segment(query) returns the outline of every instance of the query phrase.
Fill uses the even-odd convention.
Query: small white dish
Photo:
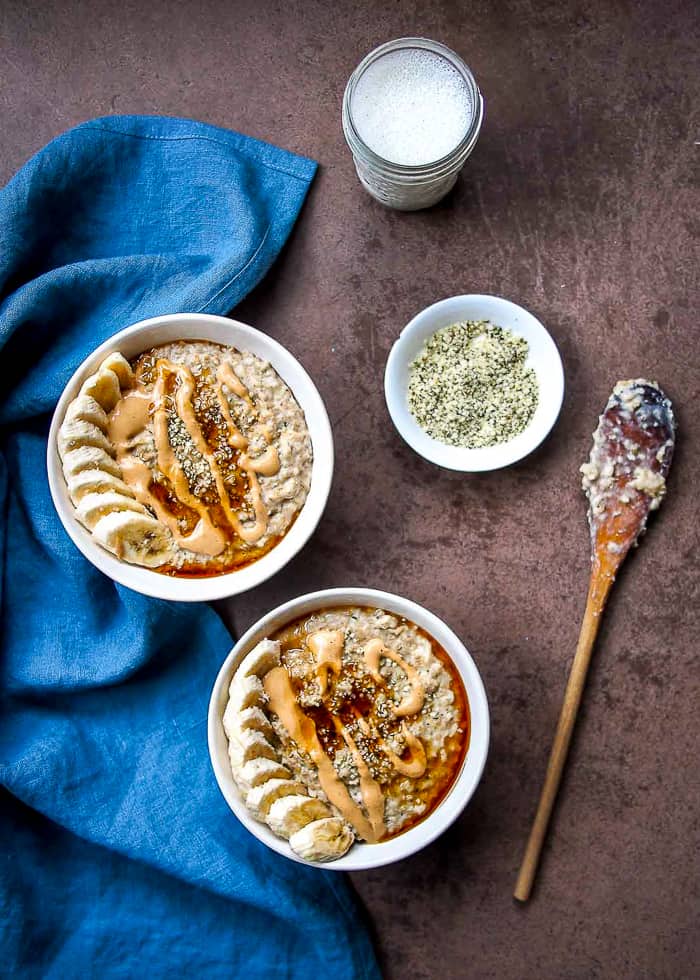
[[[228,691],[233,674],[245,655],[260,641],[297,618],[319,609],[347,605],[356,605],[381,609],[404,617],[427,632],[443,647],[457,668],[466,690],[471,720],[470,740],[461,770],[446,796],[428,817],[407,831],[388,841],[375,844],[357,843],[342,858],[316,865],[328,870],[356,871],[379,867],[408,857],[431,843],[455,821],[470,800],[480,780],[486,761],[489,743],[489,712],[485,690],[474,661],[455,633],[439,618],[421,606],[400,596],[368,588],[335,588],[311,593],[286,602],[265,615],[240,638],[222,665],[213,687],[208,710],[208,742],[210,758],[218,785],[228,805],[238,819],[258,840],[285,857],[307,864],[292,851],[287,841],[277,836],[264,824],[254,819],[245,805],[233,778],[228,755],[228,742],[223,726],[223,716],[228,700]]]
[[[385,395],[388,409],[396,429],[412,449],[429,461],[446,468],[466,472],[490,471],[513,464],[533,451],[545,438],[555,424],[561,408],[564,392],[564,373],[560,355],[552,338],[541,322],[525,309],[503,298],[487,295],[462,295],[439,301],[423,310],[406,325],[394,344],[388,358],[385,373]],[[512,440],[490,447],[473,449],[451,446],[434,439],[424,431],[409,411],[407,397],[410,366],[435,332],[454,323],[469,320],[486,320],[526,339],[530,348],[526,365],[535,371],[539,387],[539,400],[534,416],[527,428]]]
[[[47,466],[51,495],[60,519],[67,533],[84,556],[101,571],[116,582],[148,596],[176,601],[208,601],[236,595],[259,585],[284,567],[306,543],[318,524],[329,496],[332,479],[334,455],[332,434],[325,406],[311,378],[292,354],[270,337],[248,325],[225,317],[195,313],[177,313],[143,320],[115,334],[85,359],[67,384],[54,412],[48,439]],[[291,390],[304,413],[312,442],[313,460],[310,490],[302,509],[288,532],[274,548],[257,561],[233,572],[204,578],[173,577],[122,561],[101,547],[78,521],[66,486],[57,447],[57,435],[69,404],[76,395],[84,379],[94,372],[109,353],[119,350],[128,360],[156,345],[186,339],[211,341],[252,353],[269,362]]]

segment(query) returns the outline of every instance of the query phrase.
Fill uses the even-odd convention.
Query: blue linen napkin
[[[0,764],[0,901],[3,974],[27,977],[290,977],[374,978],[379,976],[365,928],[340,876],[291,863],[262,847],[231,815],[213,779],[206,748],[206,711],[210,686],[232,640],[211,608],[153,601],[114,584],[83,559],[60,526],[49,495],[44,460],[50,415],[65,384],[82,359],[112,333],[143,317],[177,311],[227,312],[260,280],[282,248],[300,209],[317,166],[313,162],[232,132],[185,120],[149,117],[111,117],[84,123],[50,143],[0,192],[0,474],[2,581]]]

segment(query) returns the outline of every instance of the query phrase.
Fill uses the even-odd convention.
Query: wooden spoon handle
[[[563,703],[536,814],[521,865],[513,896],[519,901],[524,902],[529,898],[536,874],[542,848],[564,768],[584,688],[592,653],[600,622],[601,616],[612,582],[607,576],[603,580],[595,572],[592,576],[583,620],[575,655],[570,672]]]

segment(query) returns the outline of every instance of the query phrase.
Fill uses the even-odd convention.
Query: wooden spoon
[[[583,485],[589,500],[588,517],[591,535],[592,565],[587,602],[577,648],[571,669],[539,804],[521,866],[514,893],[516,899],[523,902],[529,898],[568,751],[602,614],[618,570],[630,549],[644,532],[650,512],[658,508],[663,497],[675,445],[675,422],[671,403],[656,383],[640,379],[619,382],[615,387],[593,436],[594,440],[589,462],[582,465]]]

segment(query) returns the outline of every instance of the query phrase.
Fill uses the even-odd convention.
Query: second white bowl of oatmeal
[[[564,395],[564,373],[560,354],[551,336],[542,323],[530,312],[513,302],[498,296],[479,294],[468,294],[448,298],[437,302],[418,313],[403,329],[394,344],[388,358],[385,371],[385,397],[390,416],[398,432],[413,450],[427,460],[445,468],[465,472],[481,472],[499,469],[513,464],[531,453],[547,436],[558,418]],[[484,320],[526,339],[529,349],[526,367],[534,369],[538,382],[539,396],[534,416],[523,432],[506,442],[482,448],[469,448],[450,445],[436,440],[421,427],[408,408],[408,385],[411,365],[434,332],[458,322]]]
[[[401,616],[423,629],[441,645],[456,667],[466,691],[471,720],[469,744],[460,771],[443,800],[426,818],[408,830],[387,841],[374,844],[356,842],[342,858],[315,865],[326,870],[349,871],[367,870],[396,862],[416,853],[434,841],[458,818],[475,792],[482,775],[488,753],[490,730],[488,702],[482,680],[473,659],[462,642],[444,621],[417,603],[397,595],[368,588],[334,588],[307,594],[291,600],[275,608],[250,627],[234,646],[218,673],[211,695],[208,714],[208,746],[212,765],[218,785],[228,805],[238,819],[256,838],[281,855],[303,864],[314,864],[297,857],[286,840],[276,836],[265,824],[254,819],[244,802],[234,781],[228,754],[228,742],[223,726],[223,715],[228,701],[231,678],[242,659],[260,641],[300,617],[321,609],[349,605],[376,608]]]
[[[150,318],[136,323],[113,335],[84,360],[67,384],[54,412],[48,439],[47,468],[51,495],[64,529],[83,555],[103,573],[118,583],[146,595],[174,601],[208,601],[232,596],[252,589],[278,572],[297,554],[313,533],[323,513],[331,488],[334,458],[333,440],[329,419],[321,396],[307,372],[291,353],[271,337],[248,325],[222,316],[194,313],[176,313]],[[63,474],[57,441],[58,431],[71,401],[75,398],[84,379],[95,371],[110,352],[118,351],[130,360],[152,347],[178,340],[205,340],[249,352],[268,362],[287,385],[304,413],[312,444],[313,458],[310,491],[298,516],[280,542],[260,559],[233,572],[202,578],[175,577],[122,561],[99,545],[87,529],[78,522]]]

